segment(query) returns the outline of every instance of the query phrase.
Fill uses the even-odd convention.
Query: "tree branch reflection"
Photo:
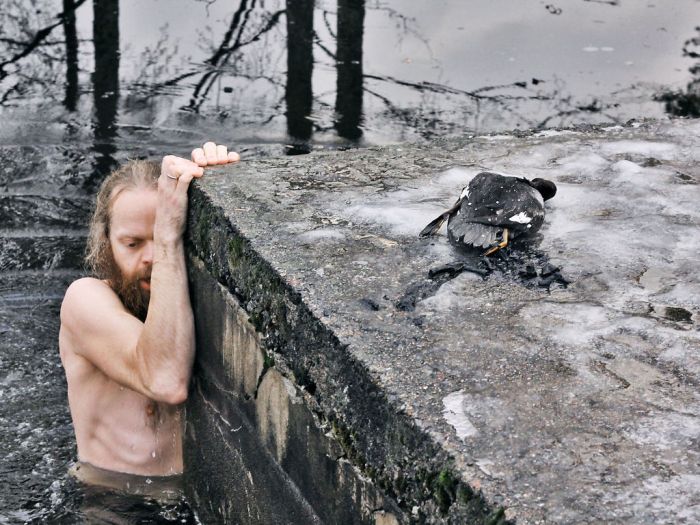
[[[36,32],[29,42],[24,43],[24,49],[7,60],[0,62],[0,80],[4,79],[8,74],[6,71],[6,67],[11,64],[16,63],[30,54],[51,34],[54,29],[64,24],[64,19],[68,14],[66,10],[58,15],[59,21],[53,24],[43,28]],[[87,0],[76,0],[72,8],[73,12]]]
[[[664,102],[665,110],[669,115],[694,118],[700,117],[700,61],[689,68],[689,72],[695,77],[686,87],[686,91],[667,91],[655,97],[659,101]],[[682,56],[696,59],[700,58],[700,27],[696,27],[698,35],[685,41],[682,50]]]

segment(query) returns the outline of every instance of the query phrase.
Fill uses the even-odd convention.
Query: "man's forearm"
[[[151,295],[147,317],[136,346],[136,367],[143,390],[153,399],[176,404],[185,400],[194,356],[194,322],[189,296],[183,239],[187,219],[188,191],[191,181],[204,175],[204,167],[239,161],[239,154],[227,152],[226,146],[208,142],[193,151],[191,161],[171,155],[163,157],[158,185],[158,199],[153,234],[154,249],[151,279]]]
[[[157,235],[154,241],[154,260],[151,277],[151,294],[147,317],[136,350],[142,382],[155,400],[176,404],[185,400],[190,376],[195,347],[194,338],[194,320],[189,297],[184,245],[181,238],[173,241],[159,239]]]

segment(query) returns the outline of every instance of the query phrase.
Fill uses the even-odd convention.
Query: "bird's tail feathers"
[[[503,237],[503,227],[476,223],[467,223],[453,229],[450,233],[454,241],[467,247],[482,248],[490,248],[501,242]]]

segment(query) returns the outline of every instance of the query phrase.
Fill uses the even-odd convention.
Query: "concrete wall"
[[[308,395],[276,369],[263,347],[263,342],[238,302],[229,291],[211,277],[200,260],[192,259],[190,263],[194,312],[197,318],[197,360],[194,386],[187,404],[187,416],[184,451],[189,495],[203,522],[210,523],[372,523],[388,525],[399,522],[401,513],[393,502],[388,499],[348,461],[329,424],[322,421],[310,407]]]

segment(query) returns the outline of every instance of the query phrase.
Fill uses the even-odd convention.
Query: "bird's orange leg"
[[[504,228],[503,239],[501,242],[484,253],[484,256],[488,256],[507,246],[509,241],[509,230],[506,228]]]

